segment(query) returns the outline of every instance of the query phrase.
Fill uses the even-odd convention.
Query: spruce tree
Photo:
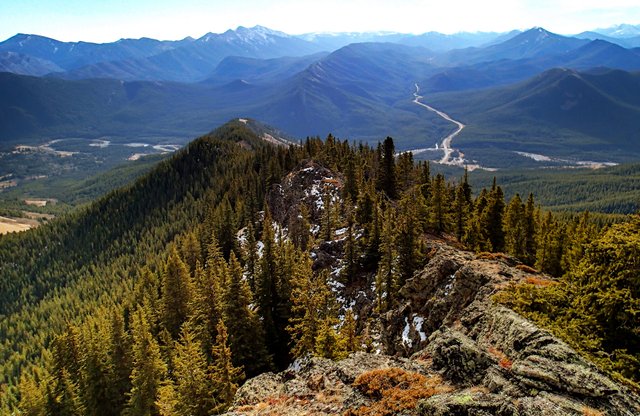
[[[162,277],[162,297],[161,302],[162,306],[162,322],[163,326],[169,333],[173,339],[177,339],[180,332],[180,327],[186,320],[190,313],[189,305],[191,301],[192,293],[191,279],[187,268],[174,247],[171,249],[169,257],[166,263]]]
[[[130,377],[132,386],[124,415],[131,416],[150,416],[158,414],[156,400],[159,388],[167,370],[166,364],[162,361],[158,344],[151,334],[148,322],[143,310],[138,308],[133,316],[132,328],[133,342],[132,350],[133,360],[133,369]]]
[[[202,344],[198,341],[189,325],[183,325],[180,341],[175,344],[175,354],[173,364],[173,375],[175,379],[175,403],[174,410],[177,416],[209,416],[215,408],[214,397],[214,387],[210,376],[206,357],[202,348]]]
[[[125,332],[124,321],[121,312],[117,310],[112,313],[110,324],[110,341],[109,343],[110,349],[109,353],[113,370],[113,375],[112,386],[116,393],[116,397],[111,403],[114,414],[121,414],[126,401],[126,393],[130,391],[131,385],[130,375],[132,370],[131,345],[131,341],[127,332]]]
[[[437,174],[433,181],[432,186],[430,203],[431,213],[430,228],[436,232],[441,233],[447,231],[449,221],[448,217],[449,201],[448,193],[447,192],[445,179],[442,174]]]
[[[497,252],[503,252],[505,248],[505,239],[503,227],[503,218],[505,205],[503,192],[500,186],[497,186],[495,176],[492,189],[489,193],[487,200],[486,215],[486,228],[492,251]]]
[[[280,248],[276,245],[273,226],[268,208],[266,209],[263,227],[262,241],[264,245],[260,266],[259,280],[257,286],[257,299],[258,309],[261,316],[269,354],[273,355],[275,365],[279,368],[286,366],[289,360],[288,347],[288,335],[286,331],[287,322],[286,307],[282,306],[289,301],[289,297],[283,298],[281,290],[287,287],[288,283],[282,280],[287,278],[282,275],[280,252]]]
[[[221,303],[223,295],[221,285],[222,275],[225,271],[221,265],[210,259],[211,267],[204,269],[198,262],[195,270],[193,282],[193,290],[189,308],[191,314],[188,321],[197,338],[202,344],[205,351],[210,350],[216,335],[216,326],[219,320],[222,319],[222,308]]]
[[[350,308],[345,312],[344,321],[339,332],[340,337],[346,352],[355,352],[361,350],[361,340],[357,333],[357,322],[356,317]]]
[[[505,249],[507,253],[521,259],[525,259],[526,253],[526,237],[525,208],[518,194],[516,194],[511,200],[507,206],[503,220],[503,224],[505,239]]]
[[[527,199],[524,212],[525,232],[525,251],[524,262],[528,265],[534,265],[537,247],[536,242],[536,236],[539,219],[538,216],[538,211],[535,206],[533,194],[530,193]]]
[[[215,413],[220,413],[226,410],[232,402],[239,384],[244,378],[242,369],[233,365],[232,354],[227,342],[227,330],[221,320],[217,327],[217,333],[216,342],[212,350],[212,362],[210,370],[211,378],[214,385],[214,396],[216,403]]]
[[[292,317],[287,329],[291,335],[292,341],[292,347],[291,352],[294,357],[298,357],[315,352],[316,339],[322,317],[325,297],[330,295],[329,290],[322,276],[314,276],[311,267],[311,261],[308,255],[301,254],[296,265],[292,279],[291,301],[292,305]]]
[[[391,137],[387,137],[378,151],[378,174],[377,189],[385,194],[389,199],[397,199],[396,171],[395,166],[395,148],[393,140]]]
[[[379,249],[380,253],[380,260],[376,277],[376,285],[378,310],[382,311],[386,311],[390,309],[394,306],[398,280],[397,275],[397,259],[395,230],[396,228],[395,219],[392,210],[389,206],[385,211],[382,231],[381,232],[381,240]]]
[[[270,361],[266,349],[263,329],[257,315],[251,308],[252,300],[251,292],[247,282],[243,277],[242,267],[232,252],[229,263],[229,283],[224,291],[223,313],[225,326],[228,330],[228,342],[233,355],[233,363],[237,366],[245,368],[247,375],[252,376],[270,368]]]
[[[194,232],[188,232],[183,238],[180,247],[180,256],[184,261],[191,275],[195,272],[195,267],[198,262],[202,263],[201,255],[201,251],[200,243]]]
[[[345,235],[345,239],[343,260],[345,264],[341,272],[340,278],[348,287],[354,283],[359,266],[359,256],[357,243],[355,237],[355,224],[353,212],[353,208],[349,204],[346,208],[347,228]]]
[[[420,235],[421,227],[418,217],[418,204],[422,196],[418,197],[417,193],[410,192],[405,195],[400,202],[400,213],[396,223],[396,238],[398,273],[398,280],[397,284],[398,288],[402,287],[408,279],[412,278],[414,273],[418,268],[421,263],[421,256],[422,258]]]

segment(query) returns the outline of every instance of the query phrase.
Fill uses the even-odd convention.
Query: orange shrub
[[[517,269],[527,273],[534,274],[539,274],[539,271],[527,265],[523,264],[520,264],[515,266],[516,268]]]
[[[532,285],[541,287],[545,287],[557,284],[557,282],[552,280],[543,278],[535,277],[527,277],[525,280],[527,284],[531,284]]]
[[[439,376],[428,377],[418,373],[405,371],[399,368],[389,368],[366,372],[357,377],[353,384],[354,387],[375,401],[369,406],[363,406],[358,409],[346,411],[345,416],[389,416],[404,412],[415,408],[419,400],[427,398],[440,393],[451,391],[450,387],[444,384]]]
[[[603,416],[603,412],[600,411],[587,406],[585,406],[582,408],[582,412],[583,416]]]

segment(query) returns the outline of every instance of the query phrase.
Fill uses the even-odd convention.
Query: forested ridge
[[[398,289],[428,260],[424,242],[435,236],[490,257],[503,252],[522,261],[521,267],[532,267],[558,277],[563,293],[544,294],[539,286],[509,288],[518,295],[505,301],[551,327],[566,322],[582,329],[564,335],[574,345],[583,342],[579,335],[588,329],[591,335],[582,352],[607,357],[598,364],[622,377],[637,381],[639,333],[634,321],[638,307],[637,260],[630,265],[623,261],[637,251],[637,219],[603,230],[587,214],[561,219],[537,206],[532,195],[506,200],[498,183],[473,194],[466,174],[455,183],[447,183],[441,174],[431,175],[429,163],[414,163],[410,152],[396,156],[391,137],[374,148],[338,140],[310,138],[300,146],[276,147],[263,142],[241,122],[232,122],[197,140],[132,185],[112,192],[93,204],[31,232],[0,237],[0,270],[3,409],[29,415],[205,415],[225,411],[241,381],[265,371],[285,368],[295,357],[312,354],[339,360],[352,351],[372,348],[362,331],[363,321],[375,317],[358,316],[339,306],[331,289],[337,284],[353,289],[374,279],[376,291],[375,314],[394,308]],[[292,170],[318,165],[333,175],[324,179],[316,216],[301,202],[285,224],[274,220],[282,217],[265,203]],[[598,243],[619,246],[620,267],[604,269],[618,291],[600,298],[627,313],[621,319],[628,327],[623,340],[605,314],[589,327],[596,312],[586,307],[567,314],[567,298],[580,305],[597,290],[584,292],[583,280],[598,289],[601,281],[592,277],[594,267],[607,265],[607,254],[598,255]],[[313,247],[341,240],[341,268],[333,273],[310,256]],[[542,300],[526,301],[533,290]]]

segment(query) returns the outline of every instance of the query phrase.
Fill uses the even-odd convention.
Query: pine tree
[[[395,148],[393,140],[391,137],[387,137],[378,149],[378,164],[379,168],[378,173],[377,189],[386,194],[387,197],[391,199],[397,199],[396,173],[395,168]]]
[[[251,220],[246,229],[246,242],[243,248],[244,257],[243,256],[248,280],[252,293],[256,293],[256,283],[259,259],[258,256],[258,252],[257,243],[253,223]]]
[[[205,270],[198,262],[196,266],[193,281],[193,292],[189,306],[190,316],[188,322],[206,351],[210,350],[216,335],[216,326],[219,320],[222,319],[222,307],[221,303],[222,295],[221,281],[224,270],[221,265],[210,259],[211,266]]]
[[[343,344],[338,333],[334,327],[337,323],[335,318],[331,316],[327,316],[321,320],[319,326],[315,344],[315,355],[333,360],[336,360],[342,358],[346,355]]]
[[[169,332],[173,339],[177,339],[180,332],[180,327],[186,320],[190,313],[189,306],[192,294],[191,279],[187,268],[174,247],[172,248],[168,259],[166,263],[162,277],[162,323],[164,328]]]
[[[82,394],[86,408],[85,414],[93,416],[108,416],[120,414],[114,406],[104,406],[104,403],[118,404],[123,398],[122,393],[118,389],[115,367],[111,354],[113,348],[109,341],[111,340],[110,325],[105,319],[92,318],[83,326],[82,337],[84,349],[84,354],[81,371],[82,375]]]
[[[263,329],[259,320],[255,313],[251,308],[252,300],[251,292],[247,282],[243,278],[241,266],[233,253],[231,253],[229,264],[229,283],[225,289],[224,294],[223,313],[225,325],[229,332],[228,340],[233,356],[234,365],[244,367],[249,376],[255,375],[270,368],[270,361],[266,349]]]
[[[200,243],[194,232],[189,232],[183,237],[180,247],[180,256],[184,261],[191,275],[195,272],[195,268],[197,263],[202,262],[201,255],[201,250]]]
[[[345,238],[344,253],[343,260],[345,264],[341,272],[340,279],[347,285],[351,285],[354,283],[359,266],[359,254],[354,230],[355,224],[353,212],[353,208],[350,206],[346,207],[347,227]]]
[[[227,342],[227,330],[221,320],[217,327],[217,335],[215,344],[212,351],[212,364],[210,370],[211,375],[214,385],[214,396],[216,403],[215,413],[219,413],[225,411],[231,403],[240,382],[245,378],[241,368],[235,367],[232,362],[232,354]]]
[[[414,167],[413,154],[410,152],[404,152],[399,154],[397,164],[397,186],[400,193],[409,189],[415,184],[414,171]]]
[[[446,231],[449,223],[448,215],[449,199],[446,187],[445,177],[441,174],[437,174],[432,183],[430,204],[431,211],[430,228],[436,232],[441,233]]]
[[[321,319],[324,312],[325,298],[330,295],[329,290],[324,280],[325,276],[314,276],[311,267],[311,261],[307,254],[302,254],[297,262],[292,279],[291,301],[292,305],[292,318],[287,329],[291,335],[292,341],[292,347],[291,352],[294,357],[298,357],[315,352],[315,345]]]
[[[492,251],[497,252],[504,252],[505,239],[503,227],[503,218],[505,205],[503,192],[500,186],[497,186],[495,176],[492,189],[489,193],[487,200],[486,215],[486,222],[487,232],[491,246]]]
[[[133,358],[133,369],[130,377],[132,386],[125,412],[126,416],[150,416],[158,414],[156,399],[161,383],[167,371],[167,367],[160,357],[160,349],[157,342],[150,333],[147,319],[143,310],[138,308],[133,316],[132,328],[133,342],[132,350]]]
[[[288,363],[290,358],[288,350],[289,336],[286,330],[290,313],[289,295],[290,291],[290,275],[285,272],[288,268],[285,253],[293,248],[285,245],[282,236],[276,246],[273,226],[269,212],[265,209],[265,216],[262,239],[264,246],[260,266],[259,280],[257,285],[256,298],[259,312],[261,316],[269,354],[273,356],[274,362],[277,368],[284,368]]]
[[[30,374],[25,371],[21,374],[19,386],[20,396],[20,400],[18,408],[21,415],[28,416],[45,416],[47,399],[46,395],[48,386],[43,379],[43,377],[36,372],[35,374]]]
[[[386,311],[390,309],[394,306],[398,280],[397,273],[397,260],[395,229],[395,219],[391,208],[387,208],[385,212],[383,228],[381,233],[380,254],[380,260],[376,280],[376,285],[378,309],[381,311]]]
[[[175,355],[173,365],[173,375],[175,379],[175,396],[176,402],[173,408],[177,416],[207,416],[211,414],[214,408],[214,387],[210,377],[206,357],[203,351],[201,343],[197,340],[189,325],[183,325],[180,341],[175,344]]]
[[[346,168],[344,173],[345,177],[345,184],[343,188],[343,195],[344,199],[350,199],[353,204],[358,197],[358,180],[356,172],[355,165],[354,157],[352,156],[348,158],[346,164]]]
[[[469,219],[465,228],[465,233],[462,241],[470,248],[477,252],[482,252],[491,251],[491,245],[488,234],[488,212],[487,208],[488,204],[488,193],[484,188],[476,199],[473,212]]]
[[[526,228],[525,208],[518,194],[516,194],[511,200],[507,206],[503,221],[503,226],[505,238],[505,249],[507,253],[520,259],[524,259],[526,255],[526,245],[527,241]]]
[[[132,369],[132,360],[130,355],[131,345],[131,341],[124,327],[124,320],[120,311],[116,310],[112,314],[110,325],[110,349],[109,353],[113,372],[112,386],[115,391],[115,398],[110,404],[114,414],[121,414],[126,401],[126,393],[131,390],[131,383],[130,376]]]
[[[158,393],[156,403],[157,409],[158,407],[159,416],[181,416],[176,409],[177,403],[178,405],[178,400],[174,384],[171,380],[166,380],[161,386],[158,390]]]
[[[332,197],[331,193],[326,188],[322,196],[322,204],[323,208],[322,217],[321,229],[323,238],[326,241],[331,241],[334,229],[334,210],[337,208],[333,206]]]
[[[357,321],[351,309],[347,309],[345,313],[344,321],[340,329],[339,335],[343,343],[346,352],[358,352],[361,348],[361,340],[357,333]]]
[[[423,196],[426,201],[431,201],[431,188],[432,182],[430,169],[430,165],[429,161],[424,161],[426,162],[422,162],[419,168],[420,172],[419,177],[419,182],[420,190]]]
[[[46,416],[84,416],[86,410],[79,393],[79,386],[72,380],[72,376],[66,368],[62,368],[58,375],[54,390],[47,393],[47,399],[45,407],[45,412]]]
[[[541,224],[538,235],[538,249],[536,255],[536,268],[540,270],[555,276],[561,276],[564,271],[562,267],[562,257],[565,244],[565,233],[564,226],[560,224],[554,219],[552,214],[549,211],[545,216]]]
[[[539,220],[538,216],[538,212],[535,207],[533,194],[530,193],[527,199],[524,212],[525,232],[525,255],[523,261],[528,265],[533,265],[535,261],[536,249],[537,251],[536,239],[537,225]]]
[[[417,196],[418,192],[410,192],[405,195],[400,202],[400,214],[397,220],[396,227],[396,243],[398,259],[398,280],[397,284],[398,288],[402,287],[408,279],[412,278],[414,273],[418,268],[422,260],[422,256],[420,236],[420,232],[422,228],[418,218],[418,204],[422,196]]]
[[[223,257],[227,260],[232,251],[238,255],[237,241],[236,234],[237,233],[236,218],[235,214],[232,208],[227,195],[226,194],[219,206],[216,208],[214,220],[214,232],[221,250]]]
[[[298,205],[298,214],[291,217],[289,228],[289,236],[295,247],[303,251],[307,250],[311,238],[310,233],[310,229],[311,225],[309,219],[309,211],[307,207],[303,202]]]

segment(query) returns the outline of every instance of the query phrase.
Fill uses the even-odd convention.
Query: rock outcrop
[[[493,295],[508,285],[520,282],[548,284],[550,278],[536,273],[513,258],[500,254],[476,254],[458,249],[442,240],[433,239],[427,244],[428,258],[427,265],[401,288],[398,307],[383,314],[377,314],[373,305],[373,276],[358,289],[335,286],[333,291],[350,290],[337,296],[351,299],[350,305],[359,316],[359,329],[370,353],[358,352],[339,362],[316,358],[298,361],[283,373],[262,375],[246,382],[238,392],[230,415],[279,414],[313,415],[324,414],[363,415],[411,414],[422,415],[591,415],[640,416],[640,396],[626,386],[614,381],[555,336],[511,310],[494,302]],[[291,174],[269,194],[268,201],[274,216],[284,228],[297,212],[292,201],[301,201],[308,205],[311,223],[319,224],[323,192],[328,192],[331,198],[339,198],[340,178],[327,169],[310,162]],[[406,372],[406,379],[429,380],[429,388],[391,393],[387,398],[379,394],[365,394],[356,381],[364,374],[384,369],[396,369],[388,373]],[[316,257],[315,268],[338,267],[343,245],[338,237],[318,244],[312,251]]]

